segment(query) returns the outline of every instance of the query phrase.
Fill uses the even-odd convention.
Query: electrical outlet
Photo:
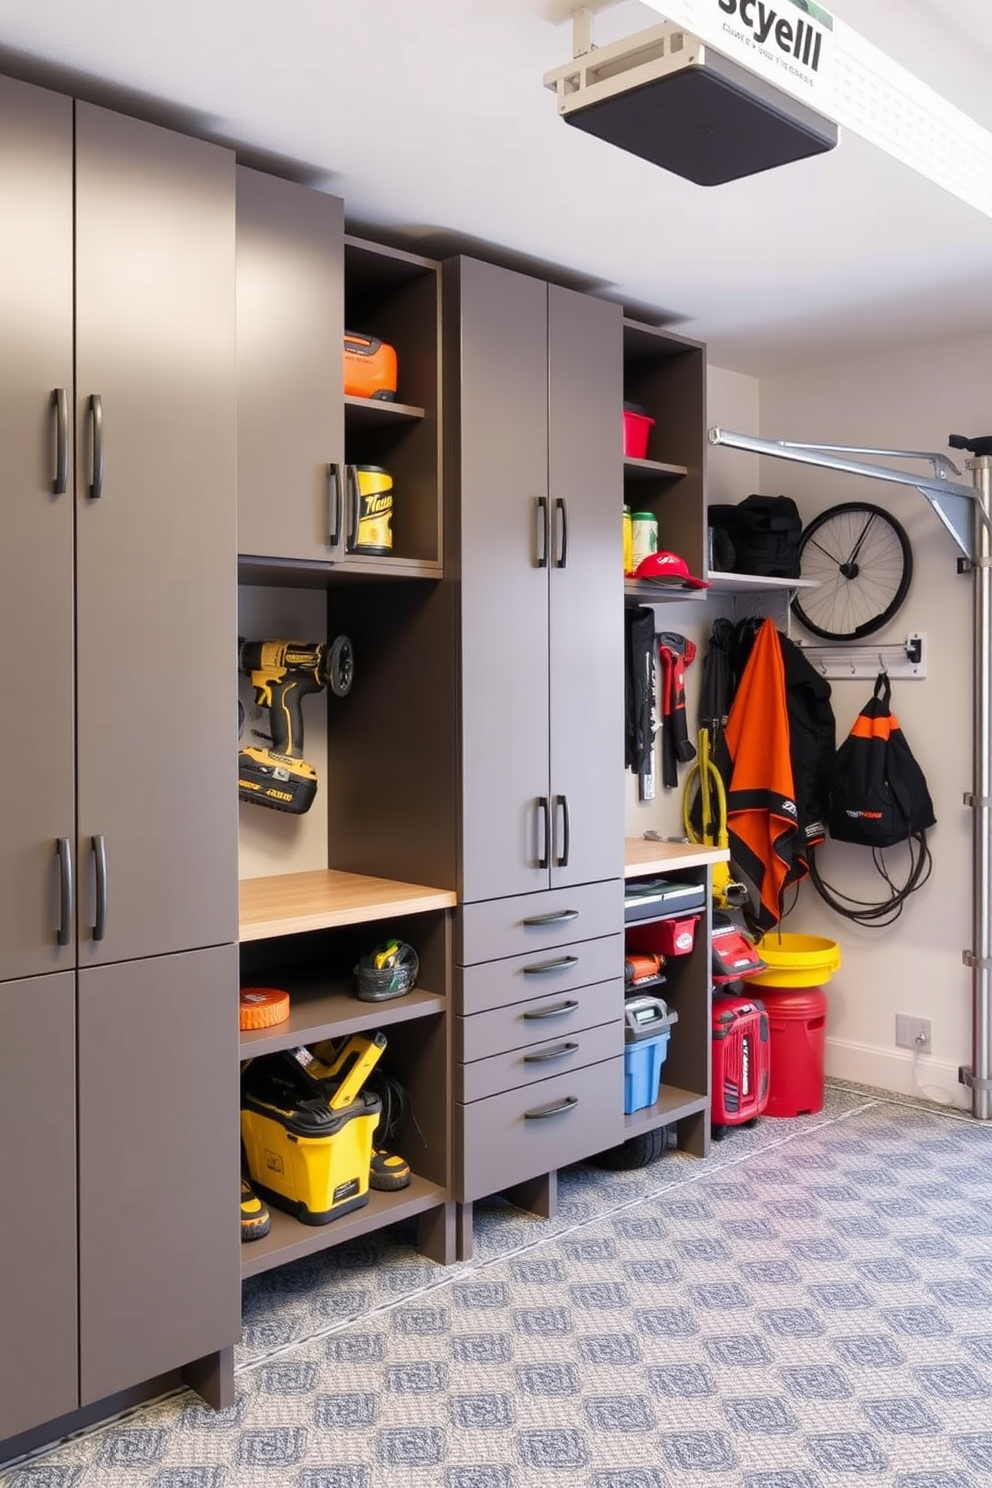
[[[909,1015],[896,1014],[896,1023],[895,1042],[897,1047],[910,1049],[916,1052],[929,1052],[931,1048],[932,1034],[932,1020]]]

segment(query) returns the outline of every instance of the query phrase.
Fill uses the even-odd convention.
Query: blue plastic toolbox
[[[671,1027],[678,1019],[678,1014],[669,1011],[663,999],[636,994],[625,999],[624,1113],[628,1114],[654,1104],[658,1100],[662,1069],[667,1056]]]

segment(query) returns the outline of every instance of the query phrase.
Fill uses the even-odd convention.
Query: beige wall
[[[878,642],[900,642],[911,629],[927,633],[929,661],[927,679],[893,683],[893,709],[928,779],[938,824],[928,835],[935,865],[928,885],[912,896],[900,920],[888,930],[856,928],[830,910],[807,884],[789,926],[838,940],[844,963],[828,988],[828,1073],[908,1093],[917,1085],[934,1098],[968,1106],[971,1096],[956,1080],[959,1064],[971,1065],[971,975],[962,963],[962,951],[971,945],[971,815],[961,798],[971,787],[972,707],[972,643],[971,580],[956,573],[957,549],[921,495],[913,490],[769,459],[762,461],[763,492],[792,494],[806,519],[822,507],[861,497],[890,509],[908,529],[916,568],[908,601]],[[963,472],[963,458],[946,448],[950,432],[974,435],[992,432],[992,336],[984,335],[811,370],[760,383],[760,434],[766,438],[937,451],[952,456]],[[856,896],[878,900],[884,886],[871,870],[868,850],[828,841],[818,859],[825,877]],[[933,1054],[918,1061],[893,1046],[896,1012],[924,1015],[933,1021]],[[870,681],[836,681],[832,684],[839,743],[872,690]],[[898,877],[905,864],[902,848],[889,852]]]

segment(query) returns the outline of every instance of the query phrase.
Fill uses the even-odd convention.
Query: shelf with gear
[[[317,871],[242,882],[240,899],[242,1003],[248,1006],[274,984],[290,998],[279,1021],[240,1031],[244,1090],[251,1089],[250,1070],[276,1079],[276,1102],[255,1101],[258,1124],[253,1130],[244,1095],[242,1125],[252,1185],[268,1209],[271,1225],[258,1239],[243,1229],[242,1276],[247,1277],[401,1220],[417,1217],[419,1249],[441,1262],[453,1259],[454,1207],[448,1200],[448,1039],[446,1027],[450,924],[454,892],[340,871]],[[334,1119],[334,1082],[309,1084],[308,1060],[346,1056],[352,1047],[375,1067]],[[365,996],[355,970],[385,947],[407,956],[415,947],[413,987],[402,977]],[[285,1138],[279,1122],[267,1114],[281,1101],[285,1109],[326,1094],[332,1110],[309,1136],[302,1126]],[[384,1154],[405,1172],[393,1187],[388,1166],[382,1189],[364,1169],[375,1154]],[[279,1182],[279,1167],[302,1154],[296,1184]],[[282,1100],[287,1070],[301,1069],[290,1100]],[[331,1217],[301,1219],[298,1208],[311,1203]]]
[[[399,1221],[416,1219],[418,1248],[441,1263],[454,1259],[454,1205],[450,1198],[450,913],[455,901],[454,821],[449,788],[456,766],[453,644],[442,574],[439,268],[432,260],[345,234],[338,203],[285,182],[243,171],[239,178],[239,733],[242,1184],[242,1274],[245,1278]],[[413,981],[390,995],[365,998],[355,969],[370,961],[367,982],[401,972]],[[340,1060],[366,1073],[353,1090],[330,1072]],[[267,1023],[265,1010],[276,1003],[284,1016]]]

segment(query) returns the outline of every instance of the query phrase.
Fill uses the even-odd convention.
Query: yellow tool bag
[[[251,1061],[242,1076],[241,1135],[253,1186],[270,1204],[292,1214],[304,1224],[320,1225],[368,1203],[373,1136],[381,1114],[381,1100],[365,1091],[341,1109],[332,1109],[324,1092],[290,1050]]]

